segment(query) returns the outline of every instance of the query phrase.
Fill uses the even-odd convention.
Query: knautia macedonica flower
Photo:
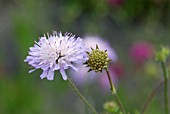
[[[43,70],[43,72],[40,76],[41,80],[42,79],[46,77],[49,80],[53,80],[54,78],[54,71],[56,70],[60,70],[60,72],[64,80],[67,80],[67,76],[65,72],[65,69],[67,69],[70,67],[77,71],[79,69],[74,65],[79,64],[81,64],[88,60],[88,57],[86,53],[86,49],[84,44],[81,38],[75,38],[75,35],[73,35],[69,33],[65,33],[65,35],[62,35],[62,33],[57,33],[55,30],[52,35],[47,34],[47,38],[45,34],[42,38],[41,36],[38,42],[35,42],[34,47],[30,47],[29,56],[26,57],[25,62],[26,62],[33,67],[35,69],[28,71],[31,72],[39,68]]]

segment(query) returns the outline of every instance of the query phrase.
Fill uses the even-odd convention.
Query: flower
[[[138,64],[142,64],[147,60],[153,56],[154,52],[152,44],[151,44],[147,42],[135,42],[130,49],[129,54],[132,59],[134,62],[134,63]]]
[[[161,48],[156,54],[156,60],[162,62],[166,61],[166,60],[170,54],[170,51],[168,47],[161,47]]]
[[[110,65],[109,70],[109,71],[114,72],[117,77],[118,78],[119,78],[124,75],[125,71],[124,65],[121,61],[117,61],[116,63]]]
[[[107,0],[108,3],[113,6],[118,7],[122,6],[124,2],[124,0]]]
[[[113,101],[107,101],[107,102],[103,104],[103,108],[109,113],[118,113],[119,109],[118,105]]]
[[[90,52],[87,52],[88,56],[89,56],[89,60],[84,63],[88,65],[86,66],[91,68],[89,70],[88,72],[92,71],[92,70],[96,72],[99,72],[100,71],[101,73],[104,68],[105,70],[108,69],[108,65],[111,60],[108,58],[108,54],[107,53],[106,54],[107,50],[103,51],[98,48],[98,45],[96,45],[96,49],[91,48],[92,50],[91,54]]]
[[[53,80],[54,78],[54,71],[56,70],[60,70],[60,72],[64,80],[67,80],[67,76],[65,72],[65,69],[67,69],[70,67],[77,71],[79,69],[74,65],[79,64],[81,64],[88,60],[87,54],[86,53],[86,49],[81,38],[75,38],[75,35],[73,35],[70,33],[65,33],[64,37],[61,32],[59,33],[58,34],[55,30],[52,35],[47,34],[48,37],[47,38],[45,34],[43,37],[40,37],[39,42],[35,42],[34,47],[30,47],[29,56],[28,55],[24,61],[26,62],[33,67],[34,67],[34,69],[29,71],[30,73],[35,70],[40,68],[41,70],[42,68],[43,72],[40,76],[41,79],[45,78],[46,76],[47,80]]]
[[[111,63],[113,63],[117,61],[117,56],[115,51],[109,44],[109,43],[103,40],[102,39],[102,38],[95,36],[85,36],[83,39],[83,40],[85,44],[88,49],[88,51],[92,52],[91,47],[94,48],[96,47],[96,43],[98,45],[101,50],[107,50],[109,60],[110,58],[111,60],[110,64]],[[101,75],[101,73],[90,72],[88,73],[89,68],[88,68],[84,66],[80,66],[79,72],[80,71],[78,75],[75,71],[71,70],[73,71],[70,72],[72,76],[79,85],[87,83],[86,84],[92,83],[90,82],[94,82],[93,79],[94,79],[99,75]]]

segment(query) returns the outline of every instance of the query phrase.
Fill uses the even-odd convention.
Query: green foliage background
[[[53,30],[65,32],[70,32],[78,36],[82,37],[86,35],[97,35],[103,37],[105,41],[109,41],[118,54],[119,60],[123,62],[126,69],[125,76],[119,80],[118,93],[123,104],[128,112],[135,113],[136,110],[140,110],[141,107],[148,94],[161,77],[161,70],[158,63],[154,62],[154,58],[147,63],[157,68],[156,72],[153,73],[153,76],[144,71],[136,73],[133,68],[134,67],[128,55],[128,48],[136,41],[147,41],[152,43],[156,48],[161,45],[169,45],[170,39],[170,31],[169,33],[170,25],[170,4],[168,0],[121,0],[123,4],[112,4],[105,0],[1,0],[0,3],[0,114],[81,114],[88,114],[92,113],[89,111],[61,77],[59,73],[56,72],[56,77],[54,81],[40,80],[39,76],[41,72],[40,70],[30,74],[28,72],[29,69],[27,64],[23,62],[27,55],[28,50],[30,46],[33,46],[35,40],[37,41],[39,37],[48,32],[51,33]],[[92,84],[79,87],[80,90],[91,103],[103,114],[105,114],[103,107],[103,103],[109,100],[114,100],[108,91],[103,91],[95,80]],[[160,91],[151,103],[146,113],[147,114],[161,114],[163,111],[163,99],[162,91]]]

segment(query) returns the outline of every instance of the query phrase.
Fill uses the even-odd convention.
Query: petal
[[[44,71],[43,72],[40,76],[41,79],[45,78],[47,75],[47,71],[48,70]]]
[[[29,51],[39,51],[39,48],[33,47],[28,48],[31,50]]]
[[[25,58],[24,62],[28,62],[30,60],[26,59]]]
[[[54,63],[50,63],[50,67],[51,69],[54,65]]]
[[[47,77],[48,80],[53,80],[54,78],[54,72],[51,68],[48,72]]]
[[[36,63],[37,60],[33,59],[34,60],[30,60],[28,63],[28,64],[32,65],[30,64]]]
[[[53,70],[54,71],[55,70],[59,70],[60,66],[57,64],[55,64],[55,66]]]
[[[35,56],[39,56],[39,53],[37,52],[31,52],[33,51],[29,52],[29,55]]]
[[[33,69],[28,72],[31,73],[35,71],[37,69]]]
[[[78,68],[73,65],[73,64],[68,65],[73,69],[78,72]]]
[[[67,80],[67,76],[64,69],[62,68],[60,68],[60,72],[61,74],[63,79],[66,80]]]
[[[41,65],[41,67],[40,65],[41,69],[43,69],[45,71],[49,69],[49,65]]]

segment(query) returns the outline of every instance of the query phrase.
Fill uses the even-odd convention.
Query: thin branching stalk
[[[149,104],[152,100],[158,91],[160,90],[164,83],[164,80],[161,80],[153,89],[147,98],[143,106],[142,105],[141,114],[144,114],[149,105]]]
[[[92,110],[94,114],[99,114],[97,112],[89,102],[84,98],[76,87],[68,77],[67,81],[76,93],[85,104]]]

